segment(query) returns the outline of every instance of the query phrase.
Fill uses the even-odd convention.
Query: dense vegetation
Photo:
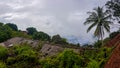
[[[3,24],[5,23],[0,23],[0,42],[3,42],[11,38],[16,37],[20,37],[32,39],[36,40],[47,41],[52,42],[57,44],[58,42],[59,44],[62,43],[60,44],[65,43],[67,44],[67,40],[64,38],[63,38],[59,35],[54,35],[51,39],[51,36],[46,33],[45,33],[41,31],[37,31],[37,29],[33,27],[30,27],[26,28],[26,31],[18,30],[18,28],[16,24],[11,23]]]
[[[28,45],[29,44],[23,43],[25,44],[16,45],[12,46],[14,47],[6,48],[2,46],[0,46],[0,66],[3,68],[37,68],[35,67],[40,68],[80,68],[84,67],[91,68],[100,68],[100,65],[102,68],[109,57],[111,53],[112,49],[113,48],[101,48],[98,50],[86,50],[80,53],[80,54],[75,52],[71,49],[66,49],[62,52],[56,55],[52,56],[50,56],[42,58],[42,54],[35,49]]]
[[[1,46],[0,47],[0,68],[80,68],[84,67],[91,68],[97,68],[104,67],[105,62],[106,62],[111,54],[112,50],[112,48],[106,48],[102,46],[101,45],[101,41],[100,40],[91,45],[88,44],[82,47],[84,51],[76,52],[70,48],[74,48],[75,45],[71,44],[69,44],[65,38],[63,38],[59,35],[55,35],[51,38],[47,33],[37,31],[35,28],[31,27],[30,27],[28,32],[27,31],[15,30],[17,27],[16,25],[16,28],[10,27],[13,25],[15,26],[15,24],[11,24],[9,23],[11,25],[1,23],[0,32],[1,30],[0,37],[1,37],[0,40],[1,42],[5,41],[10,38],[15,37],[20,37],[32,39],[36,40],[40,40],[41,42],[38,44],[41,45],[36,48],[31,47],[29,44],[25,43],[20,44],[16,44],[12,47],[8,48]],[[64,51],[60,53],[53,56],[48,56],[43,58],[43,56],[41,52],[39,52],[42,47],[45,43],[42,43],[46,41],[52,44],[60,44],[65,48]],[[114,32],[110,34],[110,38],[109,39],[117,34],[115,31],[115,35],[113,34]],[[118,29],[117,33],[118,35],[119,34],[119,30]],[[76,47],[80,47],[80,45],[76,45]],[[31,34],[27,33],[29,32],[30,30]],[[28,29],[29,28],[25,29],[28,30]],[[31,32],[32,31],[34,32]]]

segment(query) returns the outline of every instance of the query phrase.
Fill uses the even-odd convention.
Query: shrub
[[[41,32],[35,32],[33,35],[33,39],[37,40],[46,41],[50,41],[51,39],[51,38],[47,33]]]
[[[94,45],[95,48],[100,48],[102,45],[102,41],[99,40],[95,42]]]
[[[26,45],[20,45],[22,46],[19,45],[14,47],[14,52],[17,56],[17,60],[22,61],[35,62],[37,58],[37,52],[33,50],[30,46]]]
[[[21,31],[12,31],[12,35],[10,36],[14,37],[18,37],[29,38],[30,38],[31,40],[32,36],[26,34]]]
[[[8,58],[7,60],[7,64],[12,68],[34,68],[34,66],[39,65],[38,58],[39,60],[38,55],[38,54],[35,50],[34,51],[32,47],[26,44],[20,44],[22,45],[17,45],[12,48],[13,49],[13,53],[16,55],[13,56]]]
[[[16,54],[17,55],[21,54],[25,51],[33,49],[29,46],[27,45],[22,44],[24,45],[16,45],[13,47],[15,55]]]
[[[6,48],[2,46],[0,46],[0,60],[2,60],[6,59],[8,55],[8,51],[7,48]]]
[[[6,64],[2,62],[0,62],[0,68],[7,68]]]
[[[58,60],[57,62],[56,58],[54,58],[48,57],[48,58],[41,60],[40,61],[42,68],[58,68]]]
[[[42,68],[78,68],[82,67],[83,60],[81,56],[80,56],[76,53],[73,52],[73,50],[67,49],[55,57],[54,58],[52,57],[53,58],[50,57],[45,59],[41,61],[41,64]]]
[[[68,44],[67,39],[63,38],[59,35],[55,35],[53,36],[51,41],[55,44]]]
[[[67,68],[74,68],[74,66],[79,67],[81,67],[83,62],[83,61],[82,57],[77,54],[78,53],[73,52],[73,50],[67,49],[66,50],[57,56],[57,59],[59,63],[59,67],[62,68],[62,67]]]
[[[6,63],[7,65],[11,65],[15,63],[16,62],[16,58],[12,57],[8,57]]]
[[[100,66],[98,62],[94,60],[91,59],[87,66],[87,68],[100,68]]]

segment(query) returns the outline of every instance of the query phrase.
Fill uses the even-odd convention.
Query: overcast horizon
[[[89,11],[93,11],[94,8],[100,6],[104,6],[107,0],[0,0],[0,22],[7,23],[13,23],[17,25],[19,29],[24,30],[28,27],[35,27],[38,31],[42,31],[48,33],[50,35],[60,34],[61,36],[66,38],[73,42],[78,42],[82,44],[85,43],[89,43],[95,41],[95,39],[93,37],[93,33],[94,29],[88,33],[86,31],[88,26],[83,25],[83,24],[85,20],[89,15],[86,13]]]

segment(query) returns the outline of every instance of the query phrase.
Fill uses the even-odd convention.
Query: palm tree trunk
[[[101,26],[101,46],[103,46],[103,39],[104,31],[103,26]]]
[[[103,47],[103,36],[101,36],[101,44]]]

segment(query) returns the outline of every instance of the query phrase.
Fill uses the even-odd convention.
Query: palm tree
[[[110,22],[111,17],[112,16],[108,14],[108,11],[103,11],[103,8],[102,8],[98,6],[97,8],[93,9],[95,11],[91,12],[87,12],[90,14],[89,16],[84,23],[84,25],[91,24],[88,28],[87,31],[88,33],[93,27],[97,27],[96,28],[94,32],[94,36],[97,37],[99,38],[97,39],[102,41],[102,46],[103,44],[103,39],[105,31],[108,32],[110,32],[110,24],[112,24],[111,20]]]

